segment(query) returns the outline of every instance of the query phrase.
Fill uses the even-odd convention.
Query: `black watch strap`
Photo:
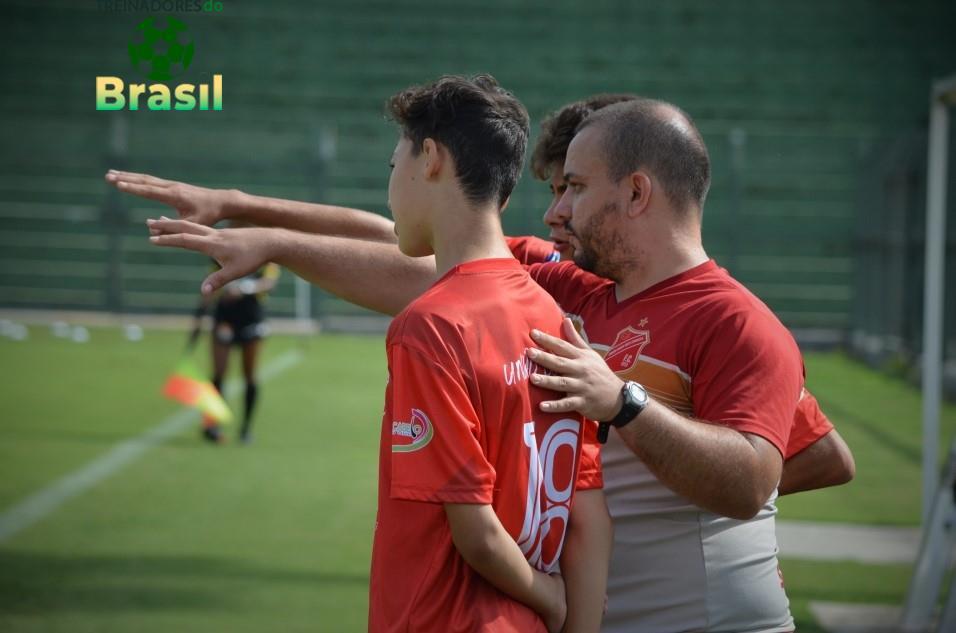
[[[604,444],[607,442],[610,426],[610,422],[599,422],[598,424],[597,439],[600,444]]]
[[[614,426],[619,428],[627,424],[643,411],[649,401],[646,389],[641,385],[633,381],[626,381],[621,389],[622,405],[620,410],[612,419],[599,422],[597,437],[600,444],[606,443],[610,427]]]

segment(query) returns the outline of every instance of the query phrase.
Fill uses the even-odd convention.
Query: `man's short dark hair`
[[[476,205],[493,200],[501,207],[511,194],[521,173],[529,132],[529,116],[523,104],[502,88],[492,76],[484,74],[468,78],[461,76],[444,76],[431,84],[410,87],[392,96],[387,103],[387,112],[401,126],[404,136],[411,141],[413,154],[417,156],[422,149],[424,140],[430,138],[447,148],[453,160],[457,178],[468,199]]]
[[[623,94],[598,94],[582,100],[573,102],[548,115],[541,124],[541,133],[536,143],[531,160],[531,169],[534,176],[540,180],[547,180],[551,177],[554,164],[565,160],[568,147],[579,125],[593,112],[613,104],[637,99],[637,95]]]
[[[615,182],[643,167],[657,178],[672,203],[682,210],[693,204],[702,210],[710,182],[710,160],[704,141],[690,117],[676,106],[665,102],[642,98],[609,106],[594,113],[580,124],[578,132],[587,127],[596,126],[601,128],[609,178]]]

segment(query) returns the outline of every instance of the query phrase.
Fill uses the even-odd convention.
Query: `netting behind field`
[[[917,380],[922,350],[925,248],[926,240],[927,137],[925,130],[915,130],[888,141],[870,156],[861,179],[854,242],[855,259],[854,296],[849,342],[852,352],[873,366],[887,369]],[[953,150],[956,146],[956,130],[950,127],[947,210],[944,313],[943,318],[943,351],[947,391],[956,398],[956,291],[956,220],[956,162]]]

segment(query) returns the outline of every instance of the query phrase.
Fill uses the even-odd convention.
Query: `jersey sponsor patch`
[[[605,361],[614,372],[622,372],[633,368],[645,346],[650,342],[650,332],[646,330],[637,330],[629,326],[618,332],[614,342],[605,357]]]
[[[392,452],[413,452],[425,447],[431,440],[434,434],[433,426],[426,414],[422,410],[411,408],[411,421],[392,421]]]

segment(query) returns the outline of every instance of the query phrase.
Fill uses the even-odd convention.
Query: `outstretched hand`
[[[531,337],[542,349],[528,349],[528,356],[535,363],[551,371],[554,375],[534,373],[529,377],[535,385],[566,394],[563,399],[540,402],[541,409],[548,412],[561,412],[576,411],[593,420],[601,421],[613,418],[622,406],[621,388],[624,382],[617,377],[598,353],[589,347],[575,329],[570,319],[565,318],[562,326],[566,341],[537,330],[532,330]]]
[[[181,219],[210,227],[221,220],[227,219],[226,208],[235,191],[204,188],[177,181],[166,180],[146,174],[109,170],[105,176],[106,180],[121,191],[166,204],[176,210]]]
[[[150,241],[156,245],[181,248],[201,253],[215,260],[221,266],[219,270],[207,276],[202,285],[202,294],[207,295],[219,289],[229,282],[252,273],[271,260],[272,252],[271,229],[253,228],[227,229],[215,229],[188,221],[163,218],[157,220],[146,220],[151,234]]]

